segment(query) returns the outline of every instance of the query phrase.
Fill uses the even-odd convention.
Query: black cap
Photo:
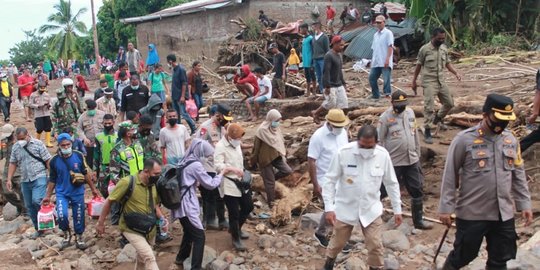
[[[395,104],[397,103],[403,105],[407,105],[408,103],[407,97],[408,97],[406,93],[400,90],[398,90],[391,94],[391,101]]]
[[[218,104],[217,107],[217,112],[223,115],[224,119],[228,121],[233,121],[232,112],[229,106],[222,104]]]
[[[489,94],[486,99],[483,108],[483,113],[494,113],[495,118],[499,120],[506,121],[512,121],[516,119],[516,116],[513,110],[514,104],[511,98],[502,95],[496,94]]]
[[[100,81],[100,85],[102,83],[107,83],[109,82],[105,79],[101,79]]]

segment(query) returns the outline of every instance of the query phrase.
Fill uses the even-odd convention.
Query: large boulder
[[[2,213],[5,221],[11,221],[17,218],[19,215],[18,211],[16,207],[9,203],[7,203],[2,209]]]
[[[130,262],[135,262],[135,261],[137,257],[136,249],[130,244],[126,244],[128,245],[125,245],[121,252],[118,255],[116,259],[116,261],[119,263]]]
[[[396,230],[391,230],[383,232],[382,237],[383,245],[387,248],[389,248],[395,251],[404,251],[409,249],[410,247],[410,243],[407,237],[402,231]]]
[[[210,265],[217,257],[217,251],[212,248],[208,246],[205,246],[204,251],[202,266],[203,269],[208,269]],[[185,260],[183,264],[184,270],[190,270],[191,268],[191,256]]]

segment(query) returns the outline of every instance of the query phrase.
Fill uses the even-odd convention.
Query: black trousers
[[[517,243],[516,245],[517,235],[515,229],[515,222],[513,218],[507,221],[470,221],[457,218],[456,221],[456,235],[454,244],[454,248],[450,253],[447,260],[452,266],[459,269],[467,265],[477,257],[480,247],[485,236],[487,244],[488,259],[486,264],[488,269],[506,269],[506,263],[508,260],[515,259],[517,250]]]
[[[528,135],[521,140],[520,143],[521,152],[525,152],[529,147],[538,142],[540,142],[540,125],[539,128],[533,131]]]
[[[94,153],[95,147],[91,147],[85,146],[87,154],[86,155],[85,160],[87,165],[90,166],[93,164],[94,160]]]
[[[204,231],[196,227],[190,222],[188,217],[180,218],[180,222],[183,228],[183,236],[179,251],[176,257],[176,262],[182,262],[190,256],[190,253],[192,253],[191,264],[191,269],[196,270],[202,270],[202,265],[205,242],[205,236]]]
[[[423,190],[424,176],[421,167],[420,162],[407,166],[394,166],[394,170],[398,181],[400,185],[404,185],[407,190],[409,194],[412,198],[423,198]],[[383,183],[381,186],[381,199],[388,196],[385,188]]]
[[[215,220],[217,214],[219,222],[225,221],[225,205],[223,200],[220,196],[218,188],[212,190],[208,190],[201,186],[199,189],[201,193],[202,200],[203,214],[203,223]]]
[[[229,218],[229,229],[233,237],[239,236],[240,230],[249,215],[254,208],[251,193],[251,191],[242,194],[242,197],[236,197],[225,195],[223,199],[227,207]]]
[[[51,117],[49,116],[45,116],[41,117],[35,118],[35,125],[36,131],[39,135],[40,134],[44,131],[47,132],[51,132],[52,128],[52,124]]]

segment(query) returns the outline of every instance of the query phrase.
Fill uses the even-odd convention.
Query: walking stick
[[[436,264],[436,260],[444,243],[445,240],[450,229],[450,227],[447,227],[444,232],[444,233],[440,242],[434,258],[433,263],[435,266]]]

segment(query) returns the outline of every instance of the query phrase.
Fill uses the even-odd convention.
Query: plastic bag
[[[103,198],[99,197],[94,197],[91,201],[87,203],[87,207],[88,215],[92,217],[99,217],[101,214],[105,201]]]
[[[197,107],[194,99],[190,99],[185,101],[186,106],[186,110],[187,112],[191,117],[192,118],[196,118],[198,114],[198,109]]]
[[[108,194],[111,194],[116,186],[115,187],[115,183],[113,181],[109,181],[109,183],[107,189]]]
[[[56,216],[55,209],[55,205],[50,203],[46,205],[42,205],[40,210],[39,211],[37,216],[38,224],[38,231],[51,230],[52,230],[56,227],[56,223],[55,216]]]

